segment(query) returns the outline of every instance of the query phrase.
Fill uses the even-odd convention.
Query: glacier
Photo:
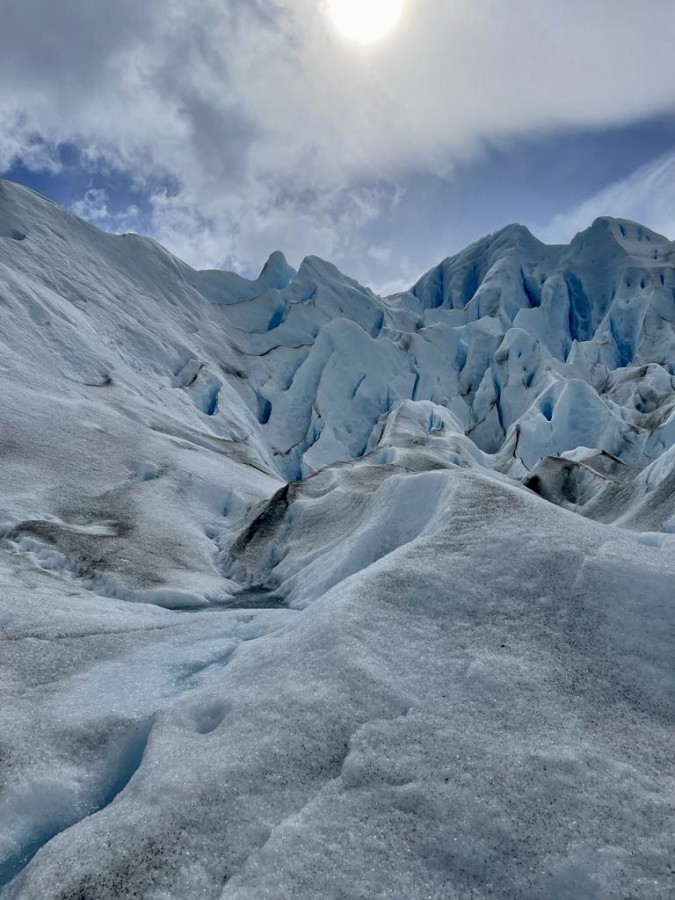
[[[601,217],[566,246],[545,246],[522,226],[509,226],[437,265],[406,292],[382,298],[319,258],[309,256],[296,270],[276,251],[254,281],[226,271],[195,271],[147,237],[106,234],[27,188],[0,180],[0,896],[33,900],[333,898],[671,899],[675,886],[675,244],[633,222]]]

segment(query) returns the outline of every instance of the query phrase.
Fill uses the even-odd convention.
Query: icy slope
[[[601,219],[566,247],[545,247],[523,228],[514,225],[474,245],[425,275],[407,294],[380,299],[321,260],[309,257],[295,274],[280,254],[273,254],[257,281],[249,282],[229,272],[194,272],[145,238],[105,235],[31,193],[6,183],[1,193],[2,247],[0,261],[5,311],[5,363],[17,372],[35,353],[41,357],[40,375],[23,373],[20,380],[41,377],[70,389],[99,387],[99,394],[124,393],[127,411],[140,402],[168,427],[169,417],[212,437],[241,444],[241,456],[293,480],[328,463],[358,457],[372,447],[387,415],[403,400],[428,400],[451,410],[477,448],[494,457],[491,465],[518,477],[525,476],[542,459],[584,446],[602,449],[634,467],[644,467],[675,443],[674,363],[675,331],[675,257],[670,242],[632,223]]]
[[[0,872],[0,896],[32,900],[351,898],[665,898],[673,896],[675,773],[671,749],[675,712],[675,266],[674,245],[633,223],[601,219],[566,247],[545,247],[523,228],[511,226],[443,262],[406,293],[381,299],[324,261],[309,257],[296,272],[275,252],[254,282],[224,271],[196,272],[146,238],[106,235],[28,190],[0,181]]]
[[[86,597],[77,585],[69,598],[18,560],[9,599],[22,613],[7,627],[3,664],[12,704],[4,710],[2,844],[15,880],[7,897],[289,898],[340,897],[448,898],[671,897],[673,872],[673,627],[673,548],[645,547],[635,535],[582,519],[488,476],[455,467],[407,473],[403,465],[372,467],[365,461],[352,467],[333,468],[302,485],[275,524],[257,532],[250,567],[283,554],[283,585],[306,611],[177,613]]]

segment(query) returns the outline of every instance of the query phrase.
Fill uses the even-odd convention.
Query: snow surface
[[[545,246],[520,226],[510,226],[438,265],[408,292],[381,299],[322,260],[308,257],[296,272],[275,252],[254,282],[224,271],[195,272],[147,238],[106,235],[27,189],[0,181],[0,896],[33,900],[333,898],[671,899],[675,889],[675,244],[633,223],[601,218],[566,246]]]

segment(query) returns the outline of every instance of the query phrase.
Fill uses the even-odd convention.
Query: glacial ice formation
[[[634,223],[602,218],[566,246],[545,246],[521,226],[506,227],[432,269],[407,292],[381,298],[314,256],[295,270],[276,252],[255,281],[220,271],[196,272],[146,237],[105,234],[24,187],[0,183],[0,896],[25,900],[370,898],[669,899],[674,893],[675,551],[675,244]]]

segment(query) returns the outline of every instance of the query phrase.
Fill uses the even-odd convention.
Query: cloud
[[[637,221],[666,236],[675,239],[675,152],[670,152],[640,168],[629,176],[614,183],[572,210],[554,217],[550,224],[542,231],[541,238],[550,242],[566,242],[576,233],[585,228],[597,217],[607,215]]]
[[[107,192],[100,188],[89,188],[81,199],[72,204],[71,209],[77,215],[95,224],[121,233],[139,229],[139,225],[141,221],[141,212],[136,205],[130,204],[125,210],[110,210],[109,205],[109,198]]]
[[[407,0],[404,24],[392,39],[368,49],[348,44],[330,31],[322,1],[302,0],[119,0],[115,4],[86,0],[23,0],[4,9],[0,48],[0,170],[19,160],[30,168],[58,167],[58,143],[75,143],[92,168],[103,165],[128,173],[147,193],[154,236],[198,265],[227,264],[244,271],[257,266],[274,246],[285,248],[295,263],[306,252],[376,262],[378,241],[360,247],[363,229],[380,215],[390,215],[411,172],[448,176],[457,165],[478,157],[489,145],[560,128],[621,124],[675,107],[675,21],[670,0],[651,0],[648,16],[633,0],[509,0]]]

